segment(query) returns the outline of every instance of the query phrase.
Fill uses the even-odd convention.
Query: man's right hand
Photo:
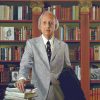
[[[24,89],[26,82],[27,81],[23,79],[19,79],[21,80],[18,80],[15,84],[18,89],[22,92],[24,92],[25,89]]]

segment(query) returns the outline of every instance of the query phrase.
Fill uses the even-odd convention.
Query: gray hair
[[[41,15],[38,20],[38,28],[40,31],[41,20],[44,15],[48,13],[51,14],[52,14],[52,15],[56,22],[55,27],[55,32],[59,27],[59,22],[57,18],[52,12],[48,11],[44,11]]]

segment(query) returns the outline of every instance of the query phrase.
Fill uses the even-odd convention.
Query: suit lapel
[[[58,52],[58,51],[60,47],[60,43],[55,37],[54,42],[54,46],[51,57],[51,61],[53,61],[53,60]]]
[[[48,65],[49,67],[49,63],[47,55],[45,46],[41,35],[37,41],[37,45],[39,49],[41,55],[45,63],[46,62]],[[50,70],[50,67],[49,68]]]
[[[49,70],[50,68],[50,66],[49,61],[47,55],[45,46],[43,41],[42,36],[40,36],[37,41],[37,45],[39,49],[41,55],[45,63],[46,62],[47,63]],[[60,43],[55,37],[54,42],[54,46],[51,57],[51,61],[53,61],[56,55],[59,51],[60,45]]]

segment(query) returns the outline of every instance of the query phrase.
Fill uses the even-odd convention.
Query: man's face
[[[52,14],[46,13],[48,14],[46,14],[42,16],[40,28],[42,33],[47,39],[52,38],[50,37],[54,34],[55,28],[55,19]]]

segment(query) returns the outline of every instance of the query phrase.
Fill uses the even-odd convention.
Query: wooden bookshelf
[[[83,7],[85,6],[81,4],[80,11],[80,16],[79,20],[65,20],[59,19],[59,21],[62,25],[64,23],[68,24],[72,24],[72,26],[74,26],[76,25],[80,27],[80,34],[81,32],[80,40],[63,40],[70,45],[71,43],[71,45],[75,44],[77,47],[80,46],[80,60],[72,60],[71,63],[76,64],[80,64],[81,68],[81,84],[82,88],[84,91],[86,98],[86,100],[90,100],[90,85],[93,84],[97,83],[98,85],[100,82],[100,80],[90,80],[90,63],[98,63],[100,62],[99,60],[95,61],[90,61],[90,53],[89,48],[90,50],[90,46],[93,42],[95,44],[100,43],[100,40],[90,40],[89,31],[91,24],[95,24],[94,23],[99,25],[100,21],[100,20],[90,20],[89,13],[89,6]],[[39,4],[39,5],[36,5],[35,6],[36,0],[0,0],[1,5],[2,4],[7,4],[5,3],[12,5],[17,2],[22,5],[23,3],[26,4],[30,5],[31,3],[32,9],[32,19],[28,20],[27,19],[21,20],[0,20],[0,24],[4,25],[2,26],[8,25],[9,27],[10,23],[12,25],[16,24],[19,25],[20,23],[23,24],[32,24],[29,26],[32,26],[32,37],[36,37],[40,35],[40,33],[37,26],[38,26],[38,19],[42,11],[42,9],[47,3],[48,7],[50,5],[64,5],[64,7],[67,6],[78,5],[80,4],[79,0],[37,0],[41,2]],[[23,44],[27,41],[25,40],[13,40],[15,41],[9,40],[0,40],[0,43],[3,43],[5,45],[6,43],[10,44],[11,43],[16,44],[21,43],[19,44]],[[21,60],[16,60],[8,61],[10,60],[4,61],[6,60],[1,60],[0,63],[19,63],[20,61]],[[100,0],[92,0],[92,3],[100,3]],[[7,83],[0,83],[0,85],[4,85]],[[36,8],[38,6],[38,10],[37,12]]]
[[[23,12],[23,10],[22,11],[24,15],[23,15],[24,17],[22,19],[14,18],[14,17],[13,13],[9,13],[10,18],[5,18],[3,15],[3,14],[0,14],[2,17],[0,17],[1,18],[0,21],[0,53],[1,53],[2,50],[1,49],[4,49],[4,47],[7,51],[7,49],[11,49],[10,56],[12,56],[12,54],[16,54],[17,56],[21,57],[21,54],[20,54],[24,49],[21,51],[18,55],[18,51],[16,49],[17,53],[13,53],[16,51],[12,50],[12,46],[13,48],[17,48],[14,46],[18,46],[19,50],[21,50],[21,46],[22,47],[24,48],[24,46],[26,42],[27,39],[24,38],[24,39],[25,40],[21,39],[21,35],[18,34],[21,34],[22,30],[24,30],[24,27],[26,27],[27,32],[30,32],[31,33],[32,27],[32,19],[30,18],[32,15],[31,13],[32,11],[30,7],[30,3],[29,0],[0,0],[0,6],[2,5],[3,7],[6,6],[8,7],[7,11],[9,12],[11,12],[10,6],[11,7],[14,9],[15,5],[17,7],[19,6],[24,8],[25,9],[24,7],[26,7],[31,10],[30,14],[28,10],[28,12],[30,16],[26,16],[26,12]],[[0,100],[3,100],[5,94],[5,90],[7,86],[8,83],[11,82],[12,82],[11,75],[13,70],[16,70],[17,71],[19,67],[20,59],[14,59],[11,57],[13,59],[9,59],[9,56],[7,55],[8,56],[6,60],[2,59],[1,54],[0,55],[0,65],[4,65],[4,67],[2,67],[0,66],[1,67],[0,72]],[[1,38],[1,37],[4,33],[3,34],[2,29],[5,27],[14,27],[14,37],[15,35],[16,32],[16,37],[15,36],[14,39],[9,40],[8,40]],[[0,9],[0,11],[1,13],[4,12],[3,9]],[[31,37],[31,35],[30,33],[30,36],[28,37]],[[17,11],[13,11],[16,12],[17,14]],[[4,55],[5,53],[2,52]],[[1,71],[4,70],[3,72]],[[3,54],[2,56],[4,56]],[[9,8],[9,11],[8,10]],[[13,15],[10,15],[11,14]],[[3,19],[4,18],[6,19]],[[16,40],[15,39],[16,38]]]

